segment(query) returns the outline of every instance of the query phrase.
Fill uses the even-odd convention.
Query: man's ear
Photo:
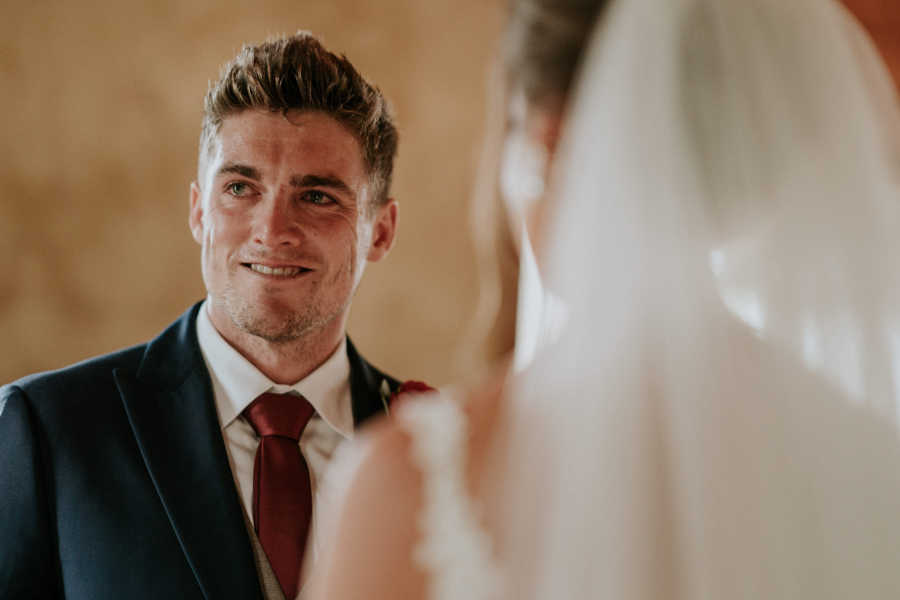
[[[189,226],[195,240],[202,245],[203,233],[203,212],[202,193],[196,181],[190,184],[189,221]]]
[[[385,204],[377,208],[373,222],[372,241],[367,257],[369,261],[375,262],[380,260],[389,252],[393,245],[396,233],[398,204],[395,199],[389,198]]]

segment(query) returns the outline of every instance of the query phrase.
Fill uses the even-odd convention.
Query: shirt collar
[[[214,396],[221,427],[226,428],[259,395],[266,392],[283,393],[296,392],[308,400],[320,417],[345,438],[351,438],[353,434],[352,402],[350,388],[350,366],[346,348],[346,338],[342,339],[340,345],[328,359],[303,379],[291,385],[276,384],[260,371],[225,340],[212,324],[207,311],[208,298],[198,312],[196,323],[199,345],[212,381]]]

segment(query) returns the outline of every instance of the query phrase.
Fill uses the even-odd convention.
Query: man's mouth
[[[246,267],[257,273],[269,276],[280,277],[293,277],[309,271],[310,269],[294,266],[269,266],[256,263],[243,263],[245,267]]]

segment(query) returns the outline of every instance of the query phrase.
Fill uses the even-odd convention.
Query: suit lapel
[[[259,598],[260,589],[243,513],[229,465],[212,394],[211,384],[197,344],[194,323],[199,304],[195,306],[149,345],[137,374],[117,371],[115,377],[128,417],[147,469],[186,557],[206,598]]]
[[[384,405],[382,398],[382,386],[385,381],[391,393],[400,385],[398,381],[391,377],[386,375],[365,361],[359,354],[348,337],[347,342],[347,352],[350,365],[350,379],[354,425],[358,427],[370,418],[379,415],[385,414]]]
[[[135,374],[118,369],[114,374],[127,415],[146,467],[182,549],[206,598],[260,598],[260,587],[243,511],[229,464],[212,394],[212,388],[196,337],[195,321],[199,303],[148,345],[140,367]],[[370,418],[384,413],[382,388],[384,381],[392,393],[400,383],[365,362],[348,338],[347,344],[354,423],[357,427]]]

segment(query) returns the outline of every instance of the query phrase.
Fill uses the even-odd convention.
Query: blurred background
[[[362,73],[382,89],[395,108],[401,139],[393,192],[400,202],[399,239],[387,260],[369,267],[355,301],[348,331],[368,360],[399,378],[416,378],[439,384],[466,377],[471,366],[495,351],[491,339],[478,340],[469,336],[479,294],[470,213],[485,119],[488,74],[505,14],[506,0],[383,1],[351,0],[237,2],[205,0],[69,2],[39,0],[0,8],[6,31],[0,43],[0,66],[4,91],[0,98],[4,134],[0,154],[0,253],[6,266],[0,284],[0,383],[151,339],[204,294],[197,247],[187,228],[189,182],[194,178],[202,102],[208,83],[243,44],[304,28],[319,36],[330,50],[346,54]]]

